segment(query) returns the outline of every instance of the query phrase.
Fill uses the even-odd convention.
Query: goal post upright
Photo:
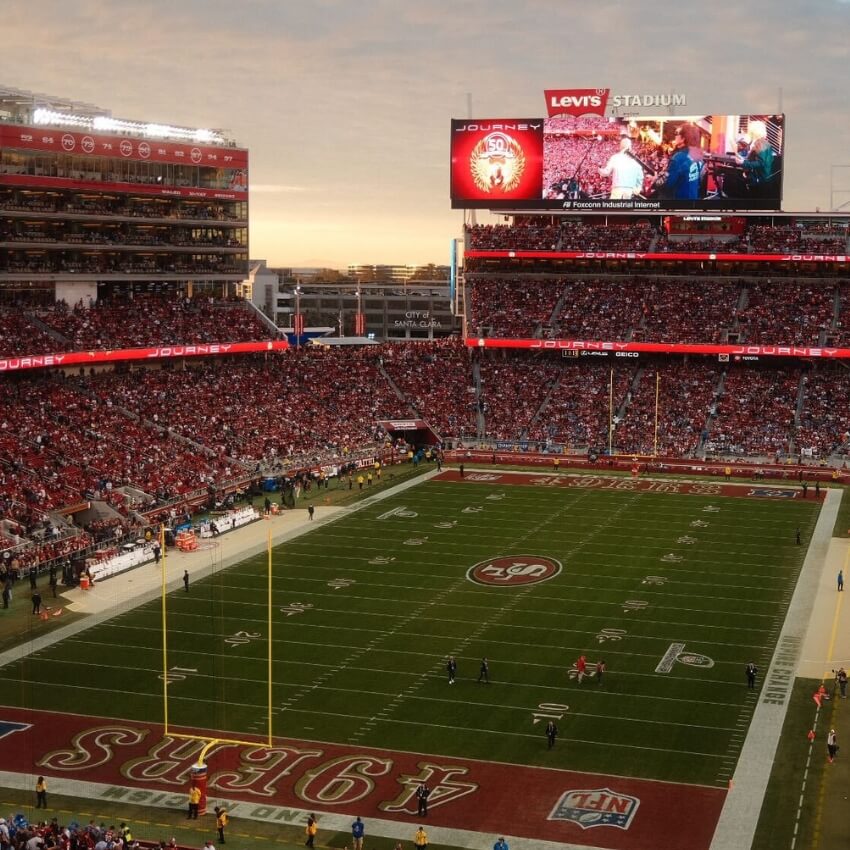
[[[267,539],[267,694],[267,727],[265,740],[249,740],[234,736],[214,736],[172,731],[169,726],[169,673],[168,650],[168,616],[167,601],[168,587],[166,561],[165,535],[163,526],[160,533],[161,559],[161,621],[163,700],[163,719],[164,735],[176,739],[199,742],[205,744],[199,753],[196,767],[204,767],[206,754],[218,744],[252,747],[273,747],[273,613],[272,606],[273,596],[273,558],[271,529],[268,530]]]
[[[272,747],[273,733],[273,618],[272,614],[273,590],[273,569],[271,528],[269,526],[268,530],[267,551],[268,555],[267,568],[268,597],[267,604],[268,664],[267,673],[268,746]]]
[[[167,635],[167,580],[165,534],[165,525],[161,524],[160,529],[159,542],[161,553],[161,584],[162,654],[163,704],[163,719],[164,733],[167,737],[169,732],[168,727],[168,658]]]

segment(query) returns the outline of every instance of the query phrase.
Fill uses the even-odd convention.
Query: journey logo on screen
[[[526,167],[526,158],[522,146],[511,136],[504,132],[496,131],[484,137],[475,145],[470,154],[469,163],[472,179],[479,190],[485,192],[510,192],[518,187]]]

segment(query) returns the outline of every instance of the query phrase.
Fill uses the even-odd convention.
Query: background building
[[[323,328],[325,334],[344,337],[365,336],[380,340],[435,339],[461,332],[460,320],[452,313],[449,286],[449,268],[445,266],[349,266],[347,274],[327,269],[268,268],[264,261],[252,261],[249,277],[240,291],[281,328],[296,328],[296,314],[302,313],[305,332]],[[358,328],[357,315],[363,315],[363,326]]]

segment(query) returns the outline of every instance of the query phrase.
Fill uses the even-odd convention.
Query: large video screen
[[[453,208],[615,210],[781,210],[785,119],[784,114],[629,117],[557,117],[545,119],[468,119],[451,121],[451,199]]]

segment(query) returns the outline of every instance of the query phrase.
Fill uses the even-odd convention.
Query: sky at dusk
[[[573,2],[478,0],[177,0],[128,3],[123,0],[4,0],[1,14],[3,38],[0,84],[98,104],[121,118],[225,129],[251,156],[251,258],[266,258],[271,265],[346,267],[349,263],[448,264],[450,240],[462,233],[462,211],[451,211],[449,196],[449,119],[467,117],[469,94],[474,117],[544,117],[544,88],[610,88],[613,93],[685,92],[690,114],[772,112],[786,111],[785,210],[829,210],[831,199],[850,210],[850,168],[832,170],[833,165],[850,165],[850,3],[839,0],[749,0],[743,3],[651,0]]]

